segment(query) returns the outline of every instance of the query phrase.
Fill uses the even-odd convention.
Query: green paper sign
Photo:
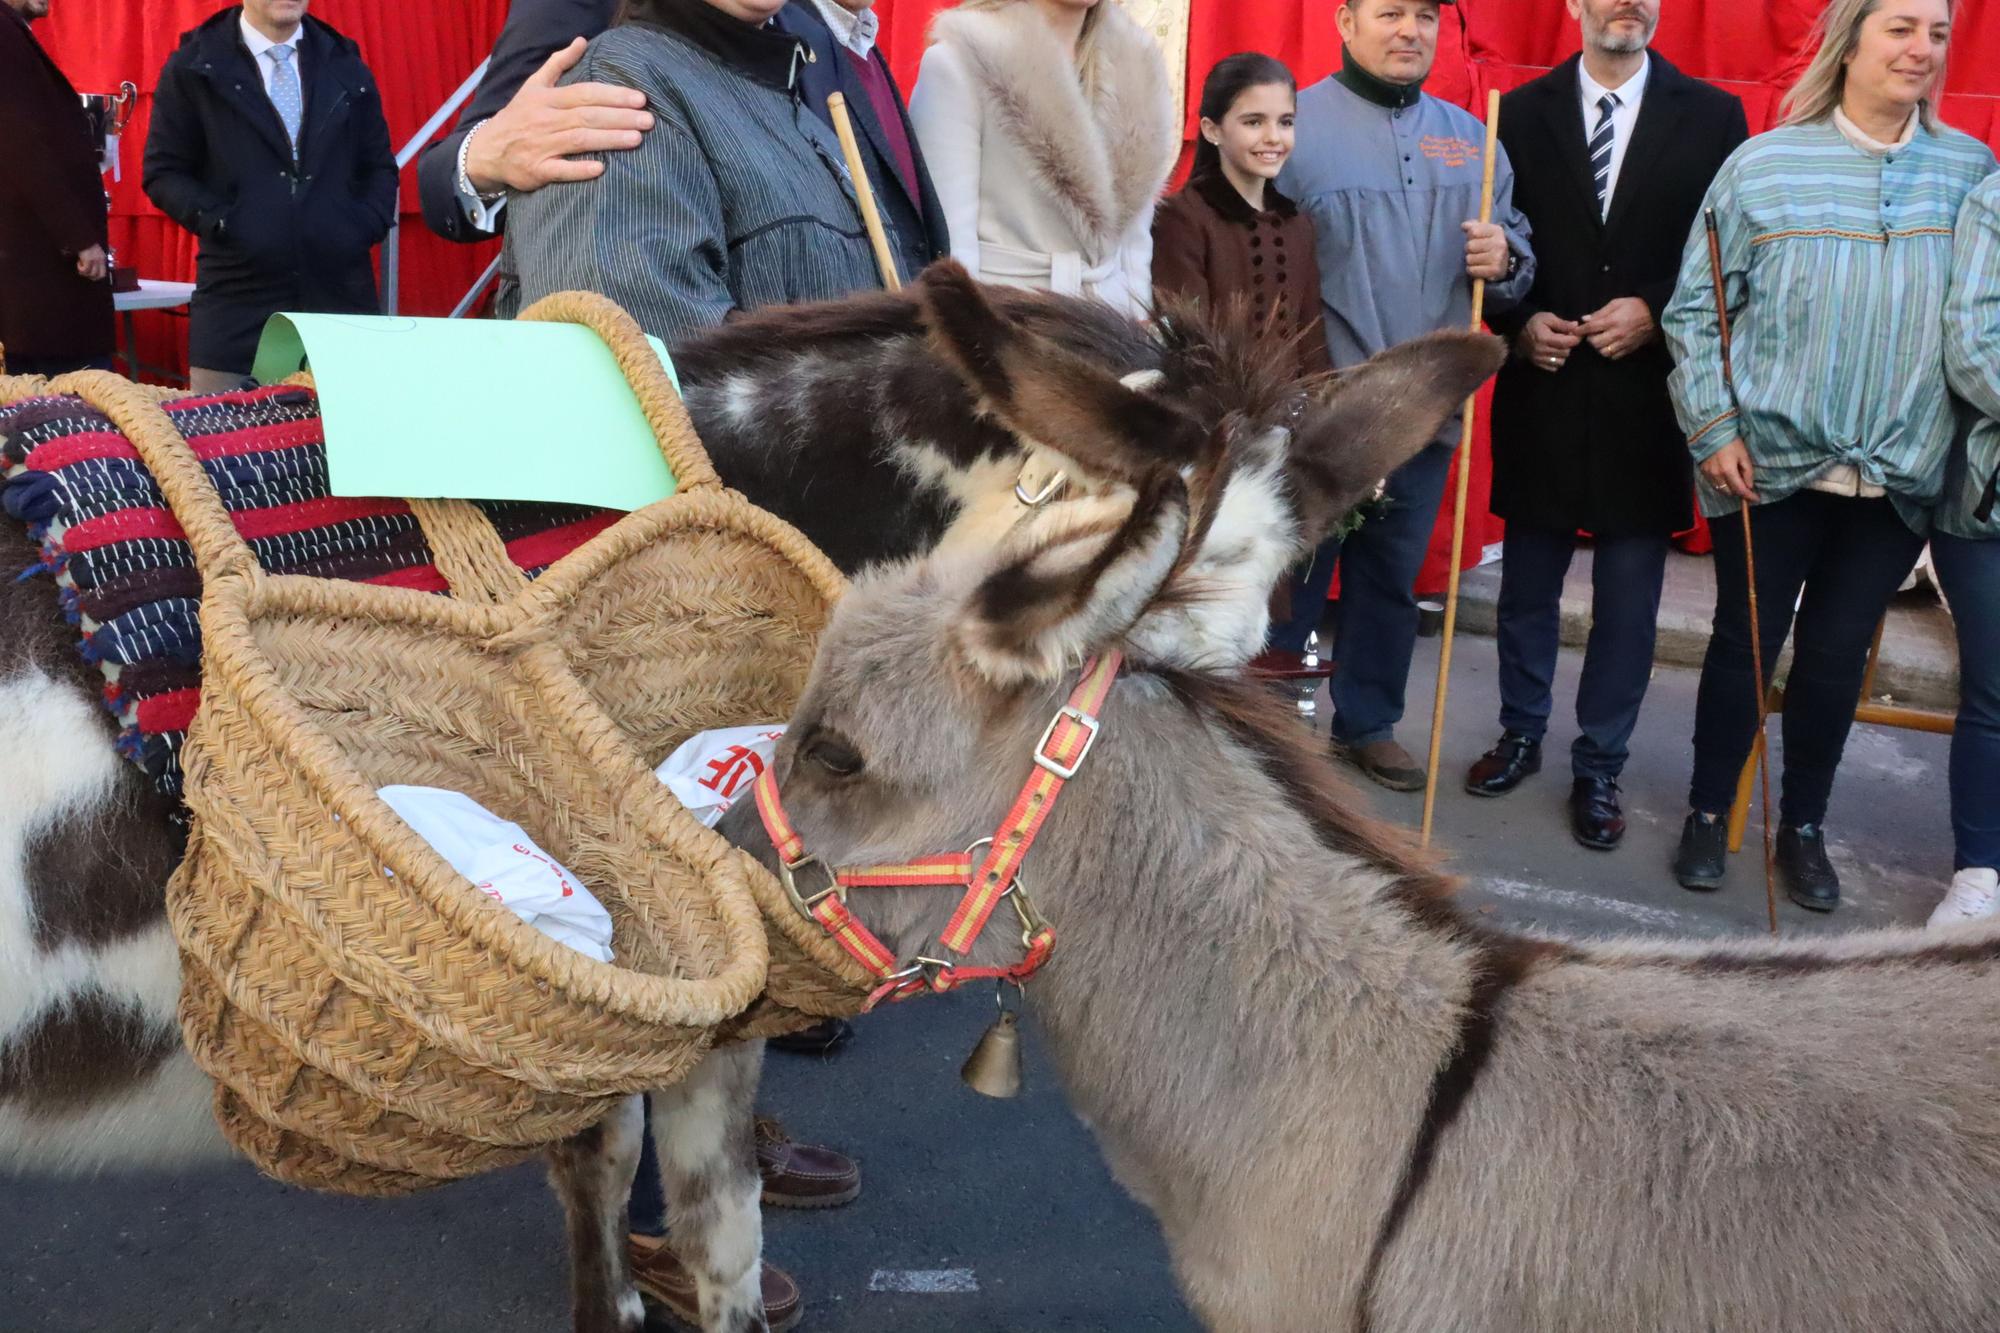
[[[563,502],[632,511],[674,494],[677,483],[611,350],[587,327],[556,322],[435,319],[292,313],[273,315],[263,331],[252,374],[262,383],[276,383],[309,363],[318,388],[333,495]],[[648,338],[670,378],[674,371],[664,344]]]

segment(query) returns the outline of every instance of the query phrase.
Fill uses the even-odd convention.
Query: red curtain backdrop
[[[149,278],[193,279],[193,241],[149,207],[138,185],[152,87],[179,34],[222,7],[213,0],[148,0],[145,4],[55,0],[51,16],[36,31],[81,91],[110,92],[128,78],[141,89],[140,105],[124,136],[122,182],[113,186],[113,240],[121,259]],[[411,3],[407,0],[316,0],[312,11],[359,42],[381,85],[393,139],[399,148],[484,56],[505,16],[506,0]],[[1775,123],[1778,100],[1810,56],[1812,28],[1824,0],[1668,0],[1655,47],[1685,71],[1724,84],[1744,99],[1753,132]],[[1561,0],[1463,0],[1445,11],[1440,55],[1428,90],[1478,111],[1488,89],[1510,90],[1576,51],[1579,35]],[[1339,59],[1332,0],[1193,0],[1188,61],[1190,124],[1201,78],[1218,58],[1238,50],[1261,50],[1287,61],[1303,84],[1326,75]],[[2000,146],[2000,0],[1960,0],[1943,114],[1950,124]],[[493,246],[452,246],[429,235],[417,214],[413,173],[405,172],[403,198],[401,309],[412,314],[446,314],[491,259]],[[884,48],[907,91],[916,74],[928,19],[946,0],[878,0]],[[1470,561],[1499,533],[1499,523],[1485,518],[1488,476],[1483,401],[1476,443],[1467,544]],[[169,315],[144,314],[139,319],[141,357],[156,364],[185,365],[183,324]],[[1445,521],[1421,586],[1442,587],[1449,535]]]

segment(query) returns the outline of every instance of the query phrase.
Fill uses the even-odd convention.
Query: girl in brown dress
[[[1153,224],[1155,297],[1192,297],[1214,309],[1233,299],[1244,301],[1253,317],[1295,332],[1300,375],[1332,369],[1321,320],[1320,285],[1310,221],[1272,184],[1293,149],[1296,83],[1284,63],[1259,53],[1238,53],[1219,62],[1206,77],[1200,104],[1200,134],[1186,187],[1160,205]]]

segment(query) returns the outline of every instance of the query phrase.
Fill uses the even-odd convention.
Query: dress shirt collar
[[[858,56],[867,58],[875,47],[880,21],[872,5],[857,12],[849,10],[835,0],[812,0],[813,5],[830,30],[836,42]]]
[[[274,42],[254,27],[245,15],[239,15],[239,25],[242,37],[253,59],[261,60],[268,51],[277,46],[287,46],[292,48],[295,60],[298,54],[300,38],[304,29],[303,23],[283,42]]]
[[[1599,84],[1590,74],[1584,61],[1578,60],[1578,77],[1583,105],[1588,113],[1594,116],[1600,101],[1608,93],[1615,94],[1623,107],[1636,109],[1643,97],[1651,66],[1651,53],[1647,53],[1638,70],[1618,88],[1610,89]]]

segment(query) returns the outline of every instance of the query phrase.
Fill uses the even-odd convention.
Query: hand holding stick
[[[1468,396],[1463,406],[1462,435],[1457,455],[1457,477],[1447,593],[1427,768],[1421,831],[1422,846],[1428,847],[1432,830],[1438,773],[1460,587],[1460,569],[1464,541],[1476,396]],[[1500,92],[1492,90],[1488,98],[1480,219],[1482,225],[1489,224],[1492,218],[1500,99]],[[1470,330],[1477,334],[1482,326],[1486,279],[1473,279]]]
[[[1768,757],[1766,746],[1768,694],[1762,663],[1761,632],[1750,508],[1752,494],[1747,487],[1738,496],[1745,551],[1757,724],[1750,762],[1757,767],[1761,779],[1764,864],[1770,932],[1776,935],[1775,878]],[[1733,388],[1733,371],[1731,359],[1731,333],[1717,219],[1713,207],[1703,210],[1719,330],[1724,382]]]

